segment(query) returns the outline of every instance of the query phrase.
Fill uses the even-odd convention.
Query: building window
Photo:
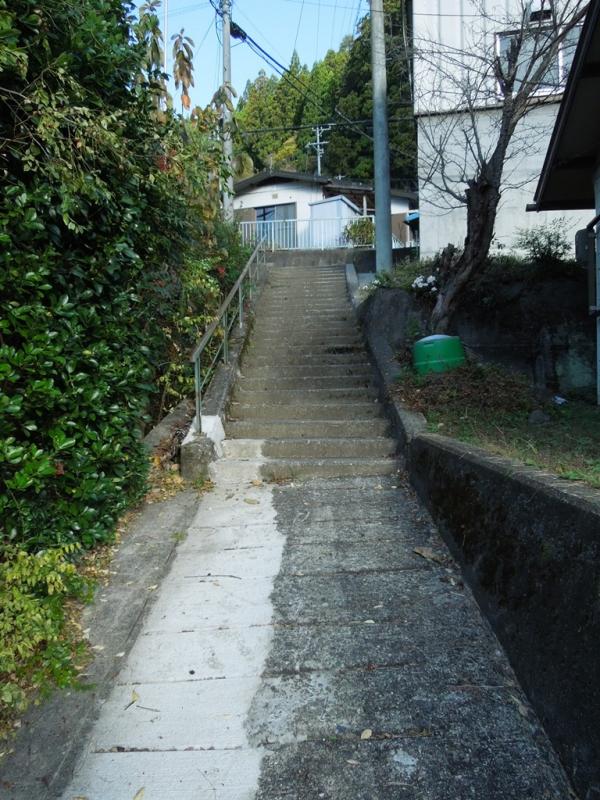
[[[536,25],[531,31],[530,35],[525,35],[519,46],[519,40],[520,32],[507,32],[496,35],[496,52],[500,59],[503,69],[507,70],[509,62],[515,58],[515,54],[512,48],[518,49],[516,56],[517,61],[515,90],[518,90],[522,81],[530,76],[532,61],[555,35],[553,30],[549,28],[545,29]],[[538,82],[536,94],[548,94],[564,87],[571,67],[581,28],[577,26],[569,31],[560,45],[554,60],[550,63],[546,72]],[[540,11],[531,13],[532,19],[535,14],[552,13],[547,11]]]
[[[289,203],[256,208],[256,220],[261,222],[274,221],[282,221],[295,219],[296,215],[296,203]]]

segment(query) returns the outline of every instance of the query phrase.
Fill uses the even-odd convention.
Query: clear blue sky
[[[295,46],[302,63],[310,66],[330,49],[338,47],[343,37],[354,32],[356,23],[368,10],[368,0],[233,0],[232,19],[262,47],[287,67]],[[195,42],[195,88],[190,92],[194,105],[206,105],[222,81],[222,65],[220,49],[220,26],[215,30],[215,12],[207,0],[168,0],[168,49],[170,73],[171,36],[182,28]],[[232,39],[232,62],[233,84],[238,94],[242,93],[248,79],[254,79],[262,67],[271,75],[272,70],[244,44]],[[162,23],[164,9],[159,14]]]

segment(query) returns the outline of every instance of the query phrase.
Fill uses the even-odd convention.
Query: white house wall
[[[444,172],[450,187],[461,194],[471,174],[466,134],[473,145],[472,129],[475,124],[483,151],[490,151],[500,113],[489,105],[494,101],[495,90],[493,82],[487,85],[480,108],[473,113],[473,119],[455,112],[460,103],[460,61],[473,65],[478,52],[493,44],[496,34],[508,29],[500,23],[519,11],[521,0],[413,0],[415,46],[415,107],[417,115],[420,228],[421,253],[425,258],[433,255],[449,243],[462,245],[466,234],[466,210],[441,189],[443,182],[436,153],[442,153],[445,160]],[[540,107],[528,115],[517,130],[505,173],[505,184],[495,226],[495,243],[511,250],[518,230],[538,225],[557,217],[566,217],[571,238],[586,216],[577,212],[559,212],[527,213],[524,208],[531,202],[544,159],[558,107],[557,101]],[[478,10],[482,5],[495,21],[491,24],[483,20]],[[468,53],[474,53],[470,61]]]
[[[281,182],[254,187],[234,198],[234,210],[295,203],[297,208],[297,219],[309,220],[310,216],[310,203],[323,199],[322,189],[319,184]]]
[[[529,229],[557,218],[564,218],[568,235],[574,241],[575,231],[586,224],[586,212],[570,211],[531,213],[526,211],[527,204],[532,202],[534,192],[543,164],[558,107],[555,103],[536,109],[522,122],[533,135],[522,137],[518,128],[515,134],[514,144],[505,168],[505,185],[496,218],[494,248],[514,249],[516,236],[521,229]],[[450,243],[461,246],[466,234],[466,210],[438,188],[441,182],[440,173],[434,173],[428,180],[424,180],[425,169],[422,165],[431,163],[433,152],[428,142],[431,126],[443,126],[446,121],[452,123],[456,115],[421,117],[418,121],[418,132],[420,144],[419,195],[421,256],[430,257]],[[481,138],[484,143],[491,141],[495,111],[478,113],[478,125]],[[464,154],[463,139],[458,136],[449,142],[447,152],[451,153],[453,147]],[[464,180],[450,181],[453,190],[461,191],[464,187]]]

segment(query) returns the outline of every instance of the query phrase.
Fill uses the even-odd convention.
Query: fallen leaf
[[[121,658],[125,656],[125,652],[123,651],[124,652],[120,652],[115,655],[116,658]]]
[[[133,800],[141,800],[144,796],[145,791],[145,787],[143,787],[138,790],[138,792],[134,795]]]
[[[157,589],[158,588],[158,584],[153,585],[149,586],[147,588],[148,591],[153,591]]]
[[[364,624],[375,624],[375,621],[372,619],[368,619],[364,621]]]
[[[140,700],[140,695],[136,692],[135,688],[132,692],[131,699],[132,703],[135,703]]]
[[[263,484],[262,480],[256,479],[255,479],[251,481],[251,485],[256,486],[262,486]]]
[[[432,548],[426,547],[415,547],[413,552],[425,559],[438,563],[442,564],[445,560],[443,556],[438,553],[434,552]]]
[[[359,762],[355,760],[351,759],[347,759],[347,763],[351,765],[358,765]]]
[[[360,736],[361,741],[362,740],[367,740],[371,738],[373,733],[371,729],[367,729],[363,730]]]
[[[253,498],[244,498],[244,502],[252,505],[259,504],[259,501]]]

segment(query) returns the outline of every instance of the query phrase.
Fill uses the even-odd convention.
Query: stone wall
[[[537,386],[553,392],[591,395],[595,389],[595,322],[588,314],[586,273],[582,270],[571,277],[552,278],[530,285],[520,282],[499,284],[493,291],[482,289],[482,294],[466,297],[453,322],[452,332],[460,336],[470,354],[480,361],[499,363],[528,375]],[[369,326],[370,336],[376,336],[391,355],[395,355],[421,331],[426,336],[428,314],[417,302],[414,295],[399,289],[378,290],[361,306],[361,316]]]

